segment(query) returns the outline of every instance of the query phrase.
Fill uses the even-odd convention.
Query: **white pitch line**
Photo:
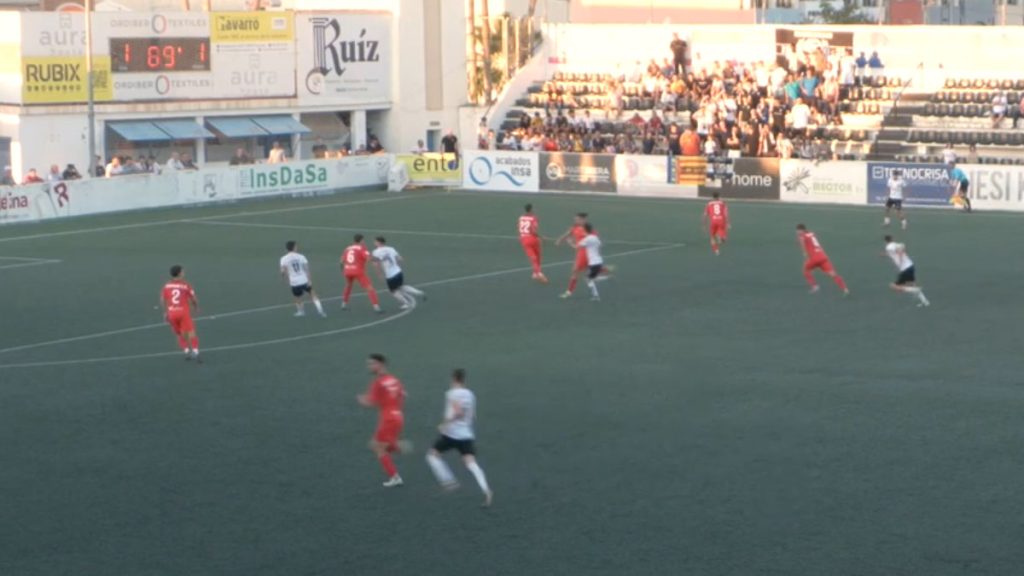
[[[8,242],[94,233],[150,227],[164,225],[179,224],[200,221],[207,219],[218,219],[292,212],[337,207],[385,202],[422,197],[435,197],[440,195],[421,194],[415,195],[392,196],[348,202],[342,202],[292,207],[266,210],[244,211],[214,216],[153,221],[130,224],[54,232],[12,237],[0,237],[0,242]]]
[[[36,260],[29,262],[23,262],[12,264],[0,265],[0,270],[4,270],[18,268],[31,267],[35,266],[57,264],[63,262],[60,260]]]
[[[380,229],[369,226],[359,228],[339,226],[315,226],[251,222],[231,222],[203,219],[190,222],[194,224],[246,227],[303,230],[326,231],[351,231],[372,230],[373,233],[418,236],[514,240],[519,240],[519,235],[499,235],[472,233],[442,232],[386,229]],[[619,245],[668,246],[672,243],[649,241],[611,240],[603,243],[607,245]]]
[[[260,342],[252,342],[204,349],[205,353],[250,348],[278,343],[295,341],[348,332],[358,329],[373,327],[406,315],[412,310],[408,310],[381,320],[358,326]],[[44,367],[153,358],[180,355],[180,352],[162,352],[136,355],[57,361],[48,361],[12,364],[0,364],[0,369]],[[1,354],[117,335],[165,326],[165,323],[152,323],[128,328],[0,349]],[[530,271],[531,267],[527,266],[420,283],[416,284],[421,287],[431,287]],[[196,318],[196,321],[222,318],[293,307],[291,303],[235,311]],[[684,243],[638,249],[606,255],[608,259],[683,247]],[[573,264],[575,259],[544,264],[544,268]],[[321,299],[325,302],[340,300],[340,295]],[[379,288],[378,293],[386,291]]]
[[[5,260],[28,261],[46,261],[48,262],[56,260],[52,259],[43,258],[27,257],[5,256],[0,256],[0,260]]]

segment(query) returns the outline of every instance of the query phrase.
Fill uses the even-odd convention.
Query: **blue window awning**
[[[254,117],[252,120],[269,134],[276,135],[304,134],[312,131],[289,115],[276,115],[274,116],[264,116]]]
[[[262,128],[250,119],[242,117],[220,117],[218,118],[208,118],[207,123],[226,137],[231,138],[241,138],[267,136],[268,132]]]
[[[170,138],[174,140],[188,140],[212,138],[216,136],[192,119],[174,119],[172,120],[157,120],[153,122],[159,129],[167,133]]]
[[[116,133],[126,140],[135,142],[156,141],[167,141],[172,140],[170,136],[151,122],[147,121],[123,121],[119,122],[108,122],[107,126]]]

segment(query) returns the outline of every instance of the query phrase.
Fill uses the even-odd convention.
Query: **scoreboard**
[[[111,72],[116,73],[199,71],[210,71],[210,39],[190,37],[166,37],[154,38],[111,38],[109,42],[111,61]]]

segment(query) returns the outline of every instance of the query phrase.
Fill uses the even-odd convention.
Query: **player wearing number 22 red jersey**
[[[345,279],[345,286],[342,299],[342,309],[347,310],[353,286],[357,282],[364,288],[374,309],[378,314],[382,312],[378,297],[366,272],[366,265],[372,256],[363,243],[363,234],[355,234],[354,242],[343,251],[340,262],[343,275]]]
[[[399,441],[404,422],[403,407],[406,394],[403,386],[397,378],[388,372],[386,358],[380,354],[371,354],[367,359],[367,368],[374,377],[367,392],[357,397],[358,401],[365,406],[377,408],[379,416],[377,428],[369,443],[371,449],[376,455],[388,478],[384,484],[387,488],[401,486],[403,482],[393,461],[391,454],[401,450],[403,442]]]
[[[519,217],[518,224],[518,230],[522,247],[532,266],[532,278],[542,283],[547,283],[548,280],[542,271],[542,260],[541,237],[539,233],[539,221],[534,213],[532,204],[526,204],[524,210],[524,214]]]
[[[184,268],[180,265],[173,265],[170,270],[171,280],[165,284],[161,292],[160,304],[165,313],[165,318],[173,332],[177,336],[180,347],[185,354],[186,360],[195,359],[199,362],[199,343],[191,313],[193,308],[198,310],[198,301],[194,290],[190,284],[186,282]]]
[[[804,275],[810,287],[810,292],[815,293],[820,289],[812,273],[815,269],[819,269],[831,278],[845,295],[849,295],[849,290],[843,278],[837,274],[829,258],[814,233],[808,230],[803,223],[796,226],[798,240],[805,254]]]
[[[719,255],[720,251],[720,245],[726,241],[728,237],[728,229],[730,228],[728,208],[724,201],[720,200],[719,193],[715,192],[711,201],[707,203],[703,217],[709,233],[711,247],[715,255]]]

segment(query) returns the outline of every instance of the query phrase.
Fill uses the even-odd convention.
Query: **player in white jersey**
[[[890,222],[890,210],[895,209],[898,217],[901,222],[901,226],[904,231],[907,227],[907,221],[902,212],[902,208],[904,197],[904,190],[906,182],[903,178],[902,174],[902,170],[894,169],[887,183],[889,192],[886,204],[886,211],[883,226],[889,226]]]
[[[577,243],[576,247],[585,249],[588,267],[587,285],[590,290],[593,301],[600,301],[600,296],[596,285],[596,281],[606,279],[608,276],[600,276],[604,268],[603,258],[600,250],[602,245],[601,241],[597,235],[593,233],[593,226],[589,222],[584,225],[585,236]]]
[[[403,271],[400,266],[403,260],[400,254],[392,247],[388,246],[385,237],[378,236],[375,242],[376,246],[371,255],[376,266],[385,280],[389,291],[401,305],[402,310],[408,309],[416,305],[415,297],[420,296],[426,300],[426,293],[412,286],[405,284]]]
[[[453,449],[459,452],[465,465],[475,478],[485,497],[483,506],[490,506],[494,495],[488,484],[485,474],[476,461],[474,440],[475,436],[474,427],[476,403],[475,395],[465,385],[465,369],[454,369],[450,386],[446,394],[444,419],[439,426],[440,436],[426,455],[427,462],[439,483],[447,490],[453,490],[459,486],[451,470],[441,457],[443,453]]]
[[[884,255],[891,259],[899,272],[897,279],[890,285],[893,290],[910,294],[917,298],[919,307],[926,307],[931,304],[924,294],[922,288],[916,285],[916,276],[914,263],[908,255],[904,244],[895,242],[892,236],[886,235],[884,239],[886,244]]]
[[[286,244],[287,253],[280,260],[280,273],[288,282],[295,300],[296,310],[295,317],[305,316],[303,296],[308,293],[320,316],[326,317],[322,304],[312,286],[310,269],[308,259],[297,251],[297,242],[289,240]]]

